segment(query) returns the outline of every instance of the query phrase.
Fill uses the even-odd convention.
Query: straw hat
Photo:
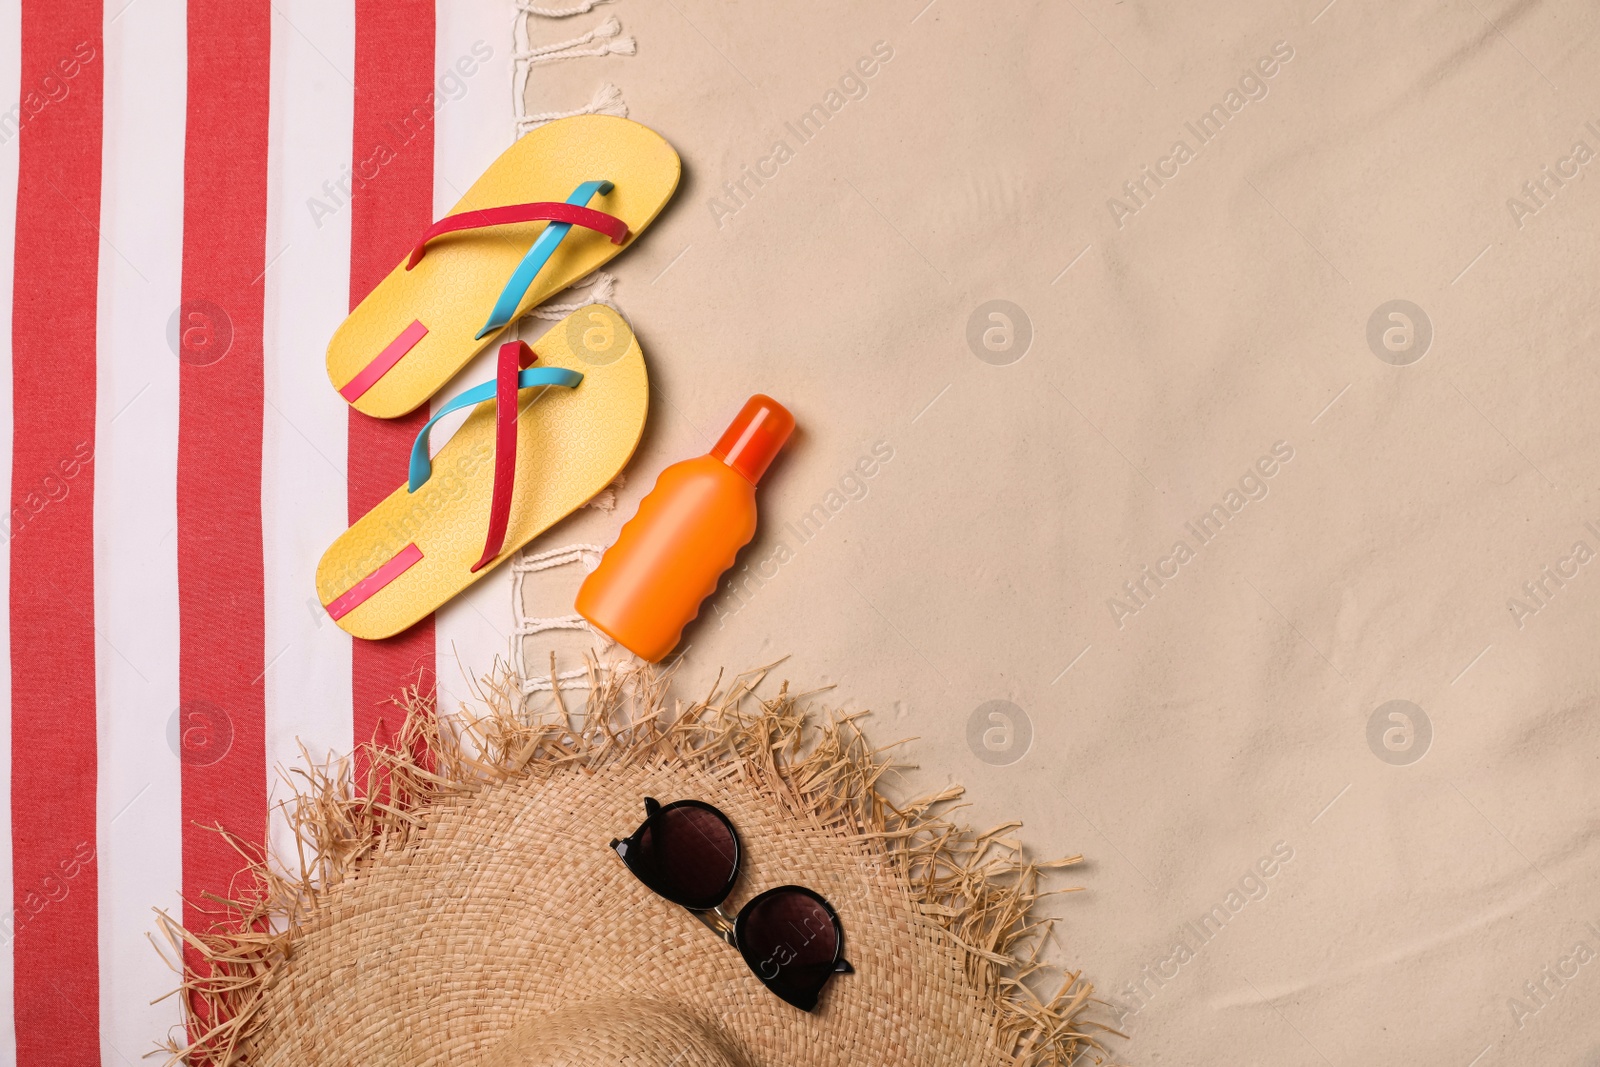
[[[289,812],[307,858],[290,872],[272,863],[251,866],[253,889],[227,924],[210,931],[168,931],[190,947],[183,983],[191,1036],[168,1047],[191,1063],[273,1065],[492,1065],[496,1067],[759,1067],[1064,1064],[1096,1046],[1084,1016],[1090,988],[1071,973],[1036,997],[1039,925],[1029,920],[1043,866],[1026,860],[1001,828],[981,835],[959,830],[936,814],[959,790],[895,809],[875,788],[885,767],[847,718],[814,722],[786,691],[762,700],[747,677],[710,701],[668,710],[664,680],[650,672],[597,672],[583,713],[531,722],[505,687],[490,687],[487,709],[441,720],[415,701],[392,749],[365,749],[354,762],[366,787],[352,797],[351,764],[300,770],[304,785]],[[737,953],[690,913],[650,892],[607,845],[638,827],[645,797],[709,801],[736,825],[743,853],[731,910],[771,886],[797,882],[821,893],[838,911],[853,972],[832,977],[813,1013],[798,1011],[766,989]]]
[[[482,1067],[657,1067],[744,1067],[745,1061],[718,1028],[701,1022],[680,1005],[650,999],[614,997],[583,1001],[530,1020],[513,1029],[482,1061]]]

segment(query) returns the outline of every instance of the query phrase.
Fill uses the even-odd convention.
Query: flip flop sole
[[[429,242],[424,259],[410,272],[403,261],[363,300],[336,331],[327,351],[328,378],[341,392],[394,358],[390,367],[349,401],[362,413],[386,419],[403,415],[422,405],[479,352],[495,342],[496,335],[475,339],[498,295],[547,222],[528,222],[446,234]],[[629,246],[667,204],[678,183],[682,164],[673,148],[655,132],[630,120],[598,114],[558,120],[523,135],[478,179],[449,214],[522,203],[565,200],[582,182],[605,180],[615,184],[610,194],[596,196],[587,206],[624,220],[631,236],[620,247],[602,234],[574,225],[521,299],[518,316],[595,270]]]
[[[520,398],[515,486],[503,550],[490,566],[471,572],[483,551],[494,482],[495,404],[480,403],[434,458],[432,476],[412,494],[404,483],[336,539],[320,561],[316,576],[318,596],[340,627],[358,638],[375,639],[396,634],[434,611],[607,486],[628,462],[642,434],[648,407],[648,380],[642,353],[626,322],[609,307],[589,304],[555,326],[535,346],[539,366],[569,368],[585,375],[575,389],[525,390]]]

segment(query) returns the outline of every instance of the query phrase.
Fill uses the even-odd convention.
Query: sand
[[[1600,222],[1600,12],[1577,2],[1036,3],[623,3],[532,26],[536,41],[565,41],[614,16],[638,53],[534,65],[526,97],[532,112],[579,108],[606,82],[685,158],[678,200],[613,273],[653,375],[652,419],[614,511],[589,510],[534,547],[610,539],[665,464],[706,450],[749,393],[768,392],[793,408],[802,430],[762,489],[763,528],[687,638],[679,685],[788,655],[782,673],[848,708],[871,708],[874,740],[910,737],[907,789],[963,781],[979,825],[1017,816],[1038,855],[1087,853],[1072,879],[1087,891],[1058,899],[1060,961],[1086,968],[1130,1035],[1116,1055],[1134,1064],[1587,1063],[1600,1054],[1600,937],[1595,640],[1600,613],[1595,226]],[[577,579],[559,570],[528,578],[525,611],[564,615]],[[530,662],[571,636],[530,638]]]

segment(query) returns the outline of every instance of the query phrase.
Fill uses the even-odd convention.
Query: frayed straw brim
[[[415,693],[394,748],[364,748],[353,762],[296,770],[297,796],[286,808],[300,847],[290,863],[252,861],[240,881],[253,887],[210,931],[187,931],[162,916],[174,947],[180,947],[188,1036],[168,1049],[194,1065],[459,1065],[476,1063],[516,1028],[584,1001],[623,998],[663,1000],[720,1034],[752,1065],[1064,1065],[1100,1048],[1094,1037],[1107,1029],[1087,1020],[1092,989],[1074,973],[1047,979],[1036,958],[1049,927],[1032,919],[1042,869],[1078,861],[1031,862],[1009,836],[1016,823],[975,834],[939,816],[960,788],[896,808],[877,789],[888,764],[864,742],[851,717],[812,720],[785,688],[768,700],[755,694],[759,673],[702,702],[668,709],[665,679],[646,670],[596,671],[585,710],[568,721],[528,722],[508,684],[486,685],[484,710],[440,721]],[[812,1015],[793,1010],[761,986],[738,955],[688,913],[655,896],[634,878],[606,845],[638,825],[644,796],[708,800],[732,817],[746,850],[731,907],[779,883],[802,883],[825,895],[840,914],[854,974],[834,977]],[[364,789],[352,790],[352,766],[360,767]]]

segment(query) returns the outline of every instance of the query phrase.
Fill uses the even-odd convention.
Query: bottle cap
[[[727,464],[753,485],[757,484],[773,459],[789,438],[796,424],[792,414],[780,404],[768,396],[757,394],[748,400],[712,450],[711,455]]]

